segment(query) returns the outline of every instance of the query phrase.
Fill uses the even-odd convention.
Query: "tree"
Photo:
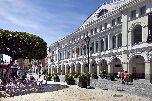
[[[10,66],[12,65],[14,61],[20,58],[24,59],[28,58],[26,59],[35,59],[39,60],[40,59],[44,59],[47,55],[47,44],[43,39],[38,36],[24,32],[15,32],[7,30],[0,29],[0,54],[5,54],[11,57],[12,59],[11,63],[10,61]],[[9,70],[8,68],[7,72]]]

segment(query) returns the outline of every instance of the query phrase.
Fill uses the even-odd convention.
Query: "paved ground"
[[[97,79],[91,79],[90,84],[93,87],[97,89],[112,90],[121,92],[126,93],[131,95],[135,95],[147,97],[152,98],[152,84],[148,81],[150,80],[139,79],[141,80],[134,80],[133,84],[131,85],[123,85],[121,82],[121,80],[114,81],[110,81],[105,79],[98,78],[100,79],[95,80]],[[65,80],[64,75],[62,75],[60,76],[60,80],[61,82],[57,84],[66,85],[68,85],[64,82]],[[52,84],[54,83],[53,81],[49,81],[48,84]],[[75,79],[77,84],[78,80],[78,79]],[[43,79],[43,76],[41,76],[40,79]],[[35,75],[36,78],[39,78],[37,77],[39,76]]]
[[[121,82],[121,80],[113,81],[111,81],[104,79],[99,78],[98,80],[93,79],[92,81],[91,79],[90,85],[96,88],[108,90],[121,91],[119,92],[129,93],[131,95],[137,95],[147,97],[152,98],[152,84],[148,81],[150,80],[141,80],[143,79],[139,80],[134,80],[132,85],[123,85]]]

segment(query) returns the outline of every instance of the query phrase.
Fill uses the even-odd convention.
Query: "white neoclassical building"
[[[63,75],[69,72],[74,73],[86,72],[95,73],[99,74],[100,70],[105,70],[109,73],[116,73],[122,69],[132,74],[134,78],[148,79],[152,79],[152,42],[151,44],[152,36],[152,14],[151,16],[152,8],[152,0],[114,0],[109,3],[105,3],[98,8],[94,13],[85,20],[78,30],[59,40],[50,45],[48,49],[48,69],[49,73],[57,73]],[[86,36],[90,36],[89,48],[87,48],[85,40]],[[89,66],[87,65],[88,61],[87,56],[88,58],[88,49],[89,49],[89,62]]]

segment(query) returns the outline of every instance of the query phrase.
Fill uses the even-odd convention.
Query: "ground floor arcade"
[[[108,73],[117,73],[121,71],[122,70],[126,71],[130,74],[132,74],[134,78],[139,79],[152,79],[152,59],[146,57],[148,57],[148,56],[144,54],[134,54],[132,55],[125,54],[121,55],[117,55],[106,58],[98,58],[90,59],[89,66],[88,65],[87,60],[83,62],[81,61],[77,61],[73,62],[63,63],[56,65],[54,65],[48,70],[50,74],[56,73],[60,75],[65,75],[66,73],[70,73],[74,74],[83,72],[96,73],[99,75],[99,74],[101,70],[105,70]]]

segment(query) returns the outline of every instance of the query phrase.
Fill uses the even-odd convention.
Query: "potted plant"
[[[115,78],[114,74],[111,74],[110,76],[110,80],[113,81],[115,80]]]
[[[47,81],[51,81],[52,77],[50,73],[46,76]]]
[[[66,81],[68,85],[74,85],[75,83],[75,81],[72,74],[70,73],[69,73],[65,75],[65,81]]]
[[[97,73],[92,73],[92,75],[91,75],[93,79],[98,79]]]
[[[82,88],[87,88],[87,85],[88,77],[86,73],[81,73],[78,77],[79,79],[78,86]]]
[[[127,86],[129,82],[133,82],[133,79],[132,74],[127,74],[125,80],[127,84]]]
[[[55,83],[56,82],[60,82],[60,79],[58,75],[56,74],[55,73],[53,77]]]

